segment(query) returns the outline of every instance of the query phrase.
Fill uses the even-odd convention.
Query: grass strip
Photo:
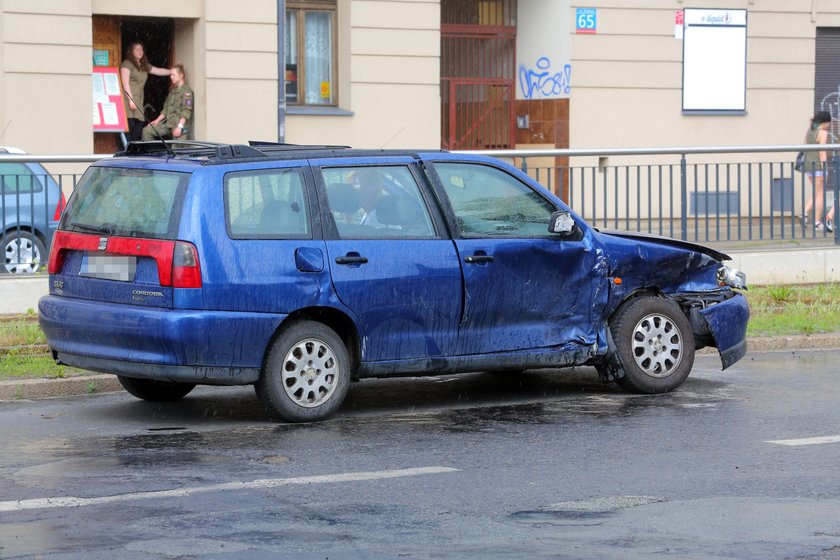
[[[751,315],[747,333],[748,337],[763,336],[779,336],[836,332],[840,332],[840,284],[766,286],[754,287],[744,293],[750,303]],[[14,316],[3,316],[0,325],[0,379],[25,378],[58,378],[85,373],[81,370],[56,365],[48,354],[28,352],[24,347],[46,344],[46,340],[33,314]]]

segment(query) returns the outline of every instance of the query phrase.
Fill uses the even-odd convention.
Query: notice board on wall
[[[684,9],[683,75],[683,112],[745,113],[746,109],[746,56],[747,34],[747,9],[688,9]]]
[[[93,67],[92,77],[93,119],[93,131],[98,132],[122,132],[127,131],[127,118],[120,85],[119,69],[115,67]]]

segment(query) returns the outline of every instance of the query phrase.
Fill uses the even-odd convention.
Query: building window
[[[287,2],[285,40],[285,66],[286,70],[285,85],[286,101],[291,104],[308,105],[336,105],[336,50],[335,46],[336,0],[300,2],[292,1]]]

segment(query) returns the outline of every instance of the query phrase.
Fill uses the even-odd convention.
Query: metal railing
[[[811,244],[840,244],[840,234],[835,223],[832,232],[816,224],[825,217],[810,215],[807,222],[801,218],[807,202],[823,197],[825,214],[832,208],[840,190],[840,144],[818,145],[749,146],[735,147],[687,147],[640,149],[558,149],[466,151],[462,153],[481,154],[508,160],[552,190],[595,227],[644,232],[704,243],[771,242],[807,241]],[[826,151],[828,155],[822,192],[805,174],[795,171],[794,162],[798,151],[811,152]],[[621,159],[621,164],[609,164],[609,157]],[[766,154],[774,154],[772,158],[761,160]]]
[[[830,154],[822,193],[826,212],[840,197],[840,143],[819,146],[811,145],[629,149],[468,151],[509,160],[552,190],[595,227],[650,233],[705,243],[781,244],[794,242],[806,245],[840,245],[840,231],[836,226],[833,233],[817,229],[813,215],[809,224],[799,219],[808,200],[816,200],[820,194],[815,184],[793,168],[796,152],[825,150]],[[81,172],[61,173],[46,170],[43,165],[86,164],[112,155],[58,155],[0,154],[0,187],[0,250],[6,262],[0,264],[0,272],[30,272],[46,264],[51,236],[57,224],[56,215],[80,178]],[[762,161],[762,154],[771,154],[776,161]],[[619,158],[621,162],[610,164],[608,158]]]
[[[34,155],[1,153],[0,158],[0,259],[0,274],[31,273],[43,270],[47,262],[51,238],[56,228],[67,197],[71,194],[81,175],[77,172],[59,173],[49,171],[41,164],[67,164],[90,163],[111,155]]]

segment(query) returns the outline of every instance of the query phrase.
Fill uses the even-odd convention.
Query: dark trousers
[[[142,139],[142,133],[145,123],[141,120],[132,118],[128,118],[128,128],[129,128],[127,136],[129,142],[134,141],[138,141]]]

